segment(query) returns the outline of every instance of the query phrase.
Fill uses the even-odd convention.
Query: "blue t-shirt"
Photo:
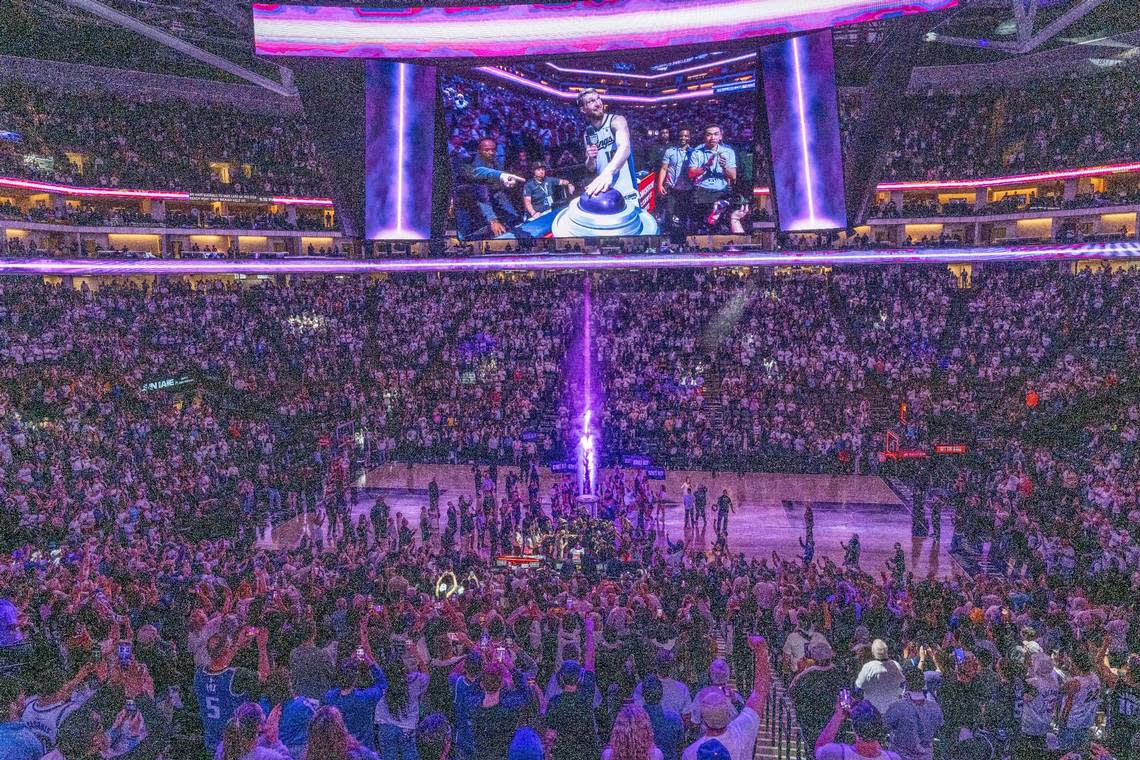
[[[343,716],[345,725],[351,735],[366,748],[375,751],[377,747],[373,725],[376,706],[382,698],[387,683],[382,671],[378,666],[373,665],[371,670],[374,681],[373,686],[363,689],[353,689],[349,694],[342,694],[339,689],[331,689],[326,694],[322,704],[336,706]]]
[[[278,728],[278,738],[291,752],[295,749],[303,748],[308,743],[308,733],[309,725],[319,704],[316,700],[306,697],[298,696],[285,703],[282,708]]]
[[[472,722],[474,708],[482,702],[484,693],[481,687],[462,676],[452,676],[451,681],[455,710],[455,745],[468,757],[474,754],[474,735]]]
[[[724,154],[727,169],[736,169],[736,158],[734,150],[729,146],[722,144],[710,151],[703,145],[697,146],[691,151],[689,159],[689,168],[703,168],[715,154]],[[729,189],[731,183],[720,166],[718,161],[714,161],[711,167],[694,183],[696,187],[712,192],[723,192]]]
[[[44,752],[40,742],[22,722],[6,722],[0,724],[0,760],[38,760]]]
[[[667,148],[663,156],[662,166],[666,167],[666,173],[664,185],[669,190],[684,190],[692,188],[692,184],[688,176],[689,159],[692,148],[682,148],[678,146]]]

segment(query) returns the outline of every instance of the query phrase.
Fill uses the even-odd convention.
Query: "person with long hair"
[[[268,729],[265,713],[258,703],[245,703],[238,708],[223,729],[222,739],[216,754],[216,760],[291,760],[287,750],[277,739],[273,731]]]
[[[387,685],[383,696],[376,706],[374,715],[378,733],[378,747],[384,760],[419,760],[416,748],[415,733],[419,718],[420,704],[428,685],[428,676],[420,671],[408,673],[401,656],[388,658],[382,667]]]
[[[602,752],[602,760],[663,760],[663,753],[654,743],[653,728],[648,714],[644,708],[635,704],[627,704],[616,714],[609,744]]]
[[[377,754],[358,742],[347,729],[340,711],[336,707],[324,706],[318,709],[309,725],[308,736],[308,745],[302,760],[379,760]]]

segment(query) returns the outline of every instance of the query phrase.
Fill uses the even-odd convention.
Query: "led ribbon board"
[[[949,8],[957,5],[957,0],[580,0],[557,4],[443,7],[375,8],[264,4],[252,4],[256,54],[265,55],[383,58],[460,58],[549,55],[716,43],[761,36],[813,30]]]

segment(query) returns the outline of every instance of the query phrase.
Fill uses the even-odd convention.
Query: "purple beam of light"
[[[385,240],[425,240],[430,238],[432,218],[432,163],[429,156],[434,155],[436,71],[434,67],[383,61],[368,61],[366,65],[365,170],[365,230],[367,238]]]
[[[590,277],[586,275],[583,286],[583,298],[580,364],[581,379],[578,384],[580,396],[578,406],[581,418],[578,446],[578,479],[579,495],[592,495],[598,492],[597,471],[599,437],[595,423],[595,399],[593,383],[593,346],[591,316],[592,315]]]
[[[801,38],[797,37],[791,40],[791,46],[793,54],[793,65],[796,90],[796,110],[798,119],[805,187],[809,221],[816,222],[816,209],[815,209],[811,154],[808,136],[808,118],[804,98],[802,68],[800,49]],[[823,226],[816,223],[815,227]]]
[[[43,276],[227,275],[329,274],[333,275],[434,272],[567,271],[626,269],[807,266],[832,266],[913,263],[969,263],[993,261],[1032,261],[1140,258],[1140,242],[1119,242],[931,249],[905,248],[875,251],[748,252],[606,255],[504,256],[421,259],[378,259],[369,260],[299,257],[284,259],[223,260],[153,259],[106,259],[0,258],[0,276],[26,275]]]

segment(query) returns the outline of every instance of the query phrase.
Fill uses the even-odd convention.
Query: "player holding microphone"
[[[721,128],[716,125],[709,125],[704,132],[704,143],[693,149],[689,157],[688,174],[693,184],[692,205],[695,220],[699,225],[703,222],[710,232],[728,205],[727,197],[737,177],[736,153],[730,146],[722,144],[723,136]]]
[[[583,139],[585,146],[587,167],[598,175],[584,189],[585,196],[593,197],[612,187],[624,197],[627,203],[638,204],[638,198],[632,154],[630,130],[626,119],[620,115],[607,114],[605,105],[599,93],[591,88],[578,94],[577,101],[580,111],[589,123],[584,132]]]

